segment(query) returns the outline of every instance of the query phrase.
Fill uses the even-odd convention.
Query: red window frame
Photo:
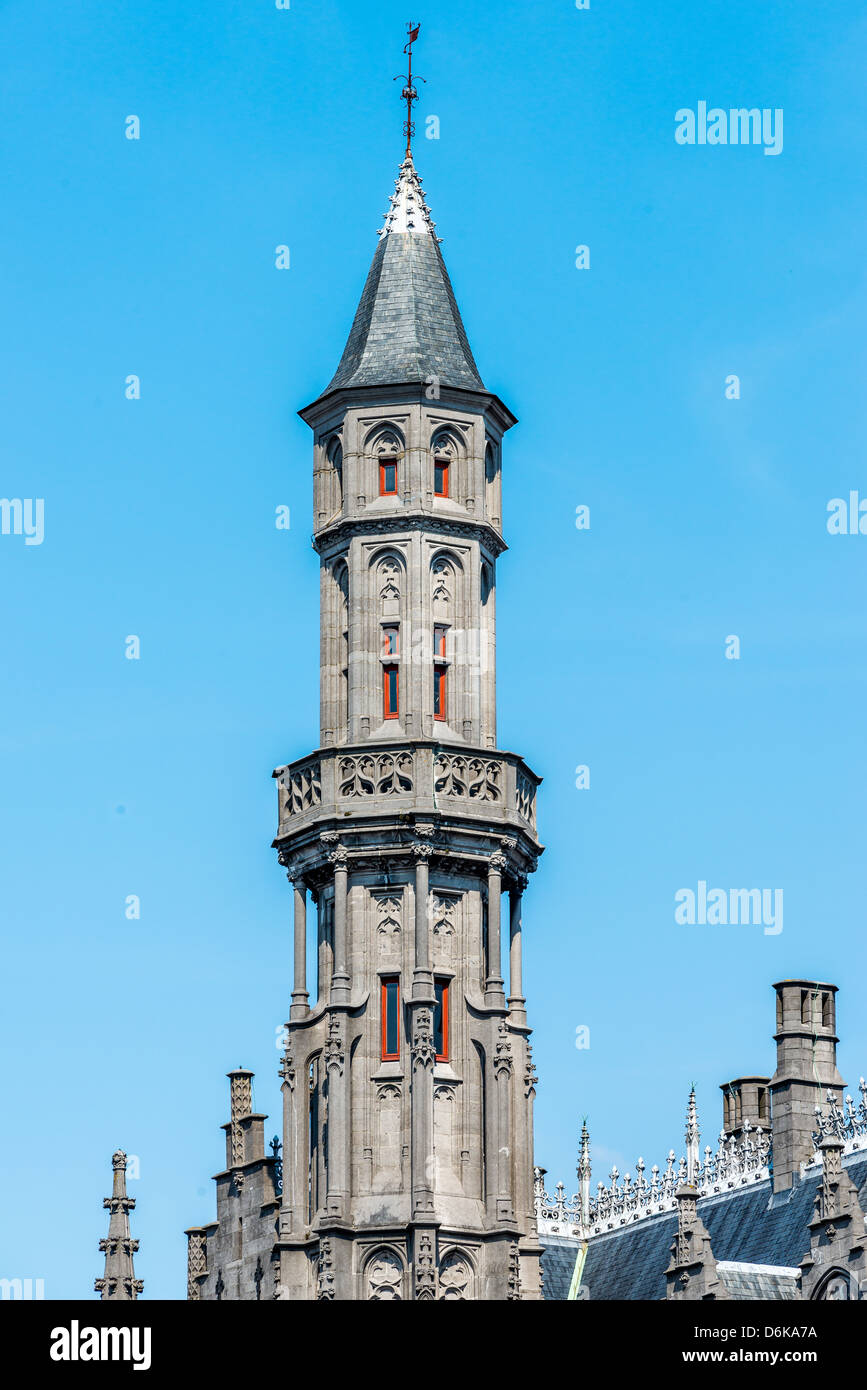
[[[440,457],[434,456],[434,495],[446,498],[449,498],[449,472],[450,460],[445,457]]]
[[[382,1061],[399,1060],[400,1052],[400,978],[396,976],[381,977],[381,1057]],[[389,1050],[388,1026],[390,1001],[393,1001],[394,1013],[394,1050]]]
[[[440,1015],[441,1049],[436,1051],[436,1060],[446,1062],[449,1058],[449,979],[435,977],[434,984],[437,1003],[434,1012],[434,1038],[437,1042],[437,1031],[436,1022],[438,1011]]]
[[[434,665],[434,720],[441,721],[446,721],[446,687],[447,667],[443,665]]]
[[[380,458],[380,486],[379,490],[381,496],[397,495],[397,461],[396,457]],[[387,480],[387,470],[393,470],[393,481],[394,485],[391,489],[386,486]]]
[[[399,718],[399,667],[395,662],[383,665],[383,720],[395,719]],[[393,701],[391,697],[393,691]]]
[[[397,656],[399,653],[399,625],[395,624],[383,625],[383,654],[387,656]]]
[[[443,625],[435,625],[433,632],[433,653],[435,658],[440,658],[445,659],[446,653],[447,627]]]

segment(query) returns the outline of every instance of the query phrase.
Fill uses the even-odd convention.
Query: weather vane
[[[415,128],[412,118],[412,104],[418,100],[418,93],[413,83],[412,62],[412,45],[418,37],[420,29],[420,23],[414,24],[410,21],[407,26],[408,41],[403,50],[408,56],[408,74],[399,76],[405,83],[400,99],[405,100],[407,109],[407,118],[403,127],[406,138],[406,158],[411,157],[411,141]],[[422,76],[417,80],[426,81]]]

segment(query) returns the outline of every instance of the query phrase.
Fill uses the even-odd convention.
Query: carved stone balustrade
[[[310,819],[369,815],[398,808],[417,814],[445,813],[450,816],[483,817],[487,821],[521,829],[535,839],[535,794],[541,781],[520,758],[510,753],[419,741],[408,744],[383,742],[323,749],[313,755],[275,770],[278,792],[279,820],[278,839],[303,828]]]

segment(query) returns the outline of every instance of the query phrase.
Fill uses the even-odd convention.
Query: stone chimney
[[[759,1127],[767,1134],[770,1130],[770,1079],[765,1076],[744,1076],[721,1085],[723,1096],[723,1130],[726,1136],[742,1139],[747,1124],[753,1132]]]
[[[226,1074],[230,1081],[230,1100],[231,1120],[222,1127],[226,1135],[226,1170],[242,1170],[244,1166],[265,1158],[264,1123],[267,1115],[253,1111],[252,1083],[254,1075],[252,1071],[240,1067]]]
[[[838,1103],[842,1103],[844,1084],[836,1065],[835,999],[837,987],[833,984],[804,980],[786,980],[776,984],[776,1018],[777,1068],[770,1082],[773,1144],[772,1156],[775,1193],[789,1189],[799,1180],[799,1167],[813,1156],[812,1133],[816,1126],[815,1110],[826,1098],[829,1089]]]

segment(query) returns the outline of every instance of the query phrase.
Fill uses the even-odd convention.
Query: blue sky
[[[720,1129],[720,1081],[773,1067],[773,980],[803,974],[839,983],[840,1069],[852,1089],[866,1067],[864,853],[867,536],[829,536],[827,501],[867,487],[864,374],[865,14],[857,3],[638,4],[437,3],[419,19],[420,118],[440,116],[440,140],[416,139],[416,157],[482,377],[520,417],[504,452],[506,553],[498,568],[499,736],[544,777],[538,820],[547,850],[525,899],[525,982],[538,1066],[537,1161],[572,1188],[579,1121],[589,1115],[596,1179],[680,1148],[689,1083],[696,1082],[704,1144]],[[44,1277],[47,1297],[87,1296],[98,1273],[113,1148],[139,1156],[134,1223],[147,1297],[185,1296],[185,1226],[212,1220],[231,1065],[256,1070],[256,1102],[279,1130],[276,1034],[291,992],[291,895],[269,847],[277,819],[271,769],[314,748],[318,735],[318,584],[311,535],[310,433],[295,415],[331,378],[345,340],[400,159],[404,7],[293,0],[287,12],[267,0],[72,6],[0,6],[3,127],[1,495],[45,499],[44,543],[0,535],[5,660],[1,685],[5,1277]],[[784,109],[784,151],[676,144],[674,112],[699,103]],[[784,889],[784,931],[676,924],[673,894],[696,884]],[[291,506],[292,530],[274,528],[276,505]],[[126,895],[141,895],[141,920],[125,920]],[[291,270],[275,270],[274,247],[290,245]],[[141,660],[124,659],[126,635],[141,636]],[[141,400],[124,399],[128,374],[141,376]],[[141,140],[123,138],[127,115],[140,116]],[[576,245],[590,245],[590,270],[575,269]],[[577,764],[590,765],[590,790],[575,789]],[[577,505],[591,507],[590,530],[575,530]],[[724,658],[728,635],[741,637],[740,661]],[[741,399],[725,399],[727,375],[740,376]]]

